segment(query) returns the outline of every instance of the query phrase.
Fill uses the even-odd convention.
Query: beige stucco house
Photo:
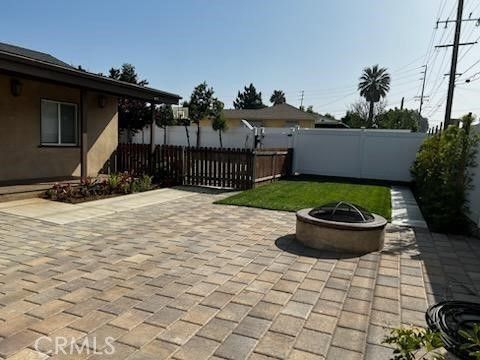
[[[127,97],[136,98],[151,103],[177,104],[180,97],[171,93],[119,81],[77,69],[47,54],[6,44],[0,43],[0,183],[13,183],[20,181],[38,179],[58,179],[97,175],[117,147],[118,135],[118,112],[117,101],[118,97]]]
[[[285,103],[273,106],[257,109],[227,109],[223,111],[229,128],[233,128],[242,126],[242,120],[248,121],[252,126],[259,127],[294,127],[298,126],[302,128],[314,128],[316,117],[291,105]],[[200,126],[211,126],[211,119],[204,119],[200,121]]]

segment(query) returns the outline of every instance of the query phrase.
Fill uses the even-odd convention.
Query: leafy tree
[[[212,121],[212,126],[213,130],[218,131],[219,138],[220,148],[223,148],[222,136],[222,132],[226,131],[228,127],[226,119],[223,112],[224,104],[216,98],[213,102],[213,104],[210,116]]]
[[[368,119],[369,115],[369,104],[364,100],[360,100],[350,105],[345,116],[340,120],[352,128],[370,128],[374,125],[372,124],[369,125]],[[375,117],[381,115],[385,110],[385,103],[382,101],[378,101],[374,106],[373,112]]]
[[[166,135],[167,127],[170,126],[174,125],[176,122],[173,115],[173,111],[171,105],[167,105],[163,104],[156,109],[155,118],[155,124],[164,130],[164,144],[168,143],[167,142],[166,139]]]
[[[340,120],[345,124],[349,126],[347,127],[354,128],[361,128],[366,126],[366,122],[364,118],[358,113],[350,110],[348,110],[345,116]]]
[[[367,128],[370,109],[370,104],[366,101],[360,98],[360,100],[350,105],[350,110],[357,113],[364,119],[365,123],[365,127]],[[386,104],[384,101],[380,101],[376,103],[375,102],[373,112],[373,116],[376,117],[385,112]],[[370,129],[375,124],[370,123]]]
[[[323,116],[327,118],[332,120],[336,120],[336,119],[333,115],[329,113],[325,113]]]
[[[109,77],[118,80],[135,84],[142,86],[148,85],[148,81],[144,79],[140,81],[138,75],[136,72],[135,68],[132,64],[124,63],[120,69],[112,68],[109,71]]]
[[[299,105],[299,110],[306,112],[310,114],[319,114],[313,110],[313,105],[308,105],[305,109],[305,106],[301,105],[300,107]]]
[[[426,127],[428,130],[428,120],[422,118],[420,114],[415,110],[406,109],[402,109],[394,108],[396,109],[391,109],[379,115],[378,116],[376,122],[379,128],[388,129],[407,129],[411,130],[415,132],[420,131],[421,127],[425,130],[425,121],[427,125]]]
[[[281,104],[286,103],[286,99],[285,94],[282,90],[274,90],[270,98],[270,102],[274,105],[278,105]]]
[[[386,68],[381,68],[377,65],[364,69],[362,74],[359,80],[358,89],[360,91],[360,95],[365,98],[368,103],[369,101],[369,111],[367,123],[367,128],[372,127],[374,115],[374,105],[381,100],[381,98],[385,97],[390,88],[390,83],[391,79]]]
[[[183,126],[184,126],[186,134],[187,142],[187,146],[189,147],[191,146],[190,141],[189,126],[191,125],[191,121],[190,119],[185,117],[184,119],[183,117],[181,118],[176,119],[177,124]],[[189,102],[187,101],[183,101],[182,106],[188,108],[189,108]]]
[[[147,107],[147,103],[143,101],[135,99],[122,97],[118,99],[118,122],[120,130],[126,130],[127,133],[128,140],[130,143],[133,133],[145,127],[146,125],[151,123],[151,109]],[[110,78],[135,84],[142,86],[146,86],[149,82],[146,80],[139,80],[134,66],[130,64],[123,64],[121,68],[111,68],[109,71],[109,76]]]
[[[120,80],[120,76],[122,72],[121,69],[115,68],[112,67],[109,71],[109,77],[118,80]],[[123,64],[126,65],[128,64]]]
[[[197,125],[197,137],[196,146],[199,147],[200,143],[200,120],[201,120],[209,116],[212,108],[214,97],[213,98],[214,91],[212,87],[208,87],[207,83],[203,82],[195,87],[191,95],[189,103],[189,116],[191,121]]]
[[[466,194],[472,187],[471,169],[476,166],[476,157],[479,140],[479,135],[470,130],[474,117],[470,114],[462,117],[463,127],[452,125],[442,132],[426,138],[419,150],[411,170],[414,178],[415,189],[419,204],[431,228],[435,231],[464,232],[468,227],[468,222],[466,216],[468,210]]]
[[[243,92],[238,92],[236,100],[234,100],[233,104],[235,109],[258,109],[266,107],[262,101],[262,96],[261,92],[256,93],[258,92],[252,83],[247,87],[246,85]]]

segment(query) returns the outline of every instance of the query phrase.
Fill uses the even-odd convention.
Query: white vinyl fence
[[[306,174],[397,181],[411,182],[410,168],[415,159],[417,151],[426,135],[422,133],[411,133],[406,131],[390,130],[340,129],[299,129],[296,134],[294,142],[294,171],[301,174]]]
[[[257,147],[264,148],[289,148],[293,147],[293,139],[296,129],[292,128],[262,128],[251,130],[246,127],[230,128],[222,134],[222,140],[224,148],[254,148],[255,140],[255,134],[259,135],[259,143]],[[187,141],[186,130],[184,126],[169,126],[166,130],[166,145],[178,145],[187,146]],[[200,147],[220,147],[218,132],[209,127],[200,127]],[[146,144],[150,143],[150,127],[148,126],[133,136],[132,143]],[[154,130],[154,140],[155,144],[164,144],[164,129],[156,126]],[[197,126],[187,126],[191,146],[196,146]]]
[[[296,173],[318,175],[411,182],[410,168],[413,163],[418,149],[427,134],[421,133],[412,133],[406,130],[340,129],[314,129],[264,128],[251,130],[245,127],[229,129],[222,134],[223,146],[227,148],[253,148],[255,143],[255,132],[258,136],[258,148],[294,148],[294,159],[293,168]],[[187,145],[187,139],[185,127],[181,126],[169,126],[166,132],[166,145]],[[219,147],[218,133],[209,127],[200,127],[200,147]],[[150,142],[150,131],[148,127],[134,135],[133,142],[146,144]],[[154,131],[154,144],[164,144],[164,129],[156,127]],[[188,126],[191,147],[196,145],[197,126]]]
[[[298,129],[294,128],[271,128],[265,127],[260,130],[260,143],[259,147],[264,148],[292,148],[295,134]]]
[[[246,128],[241,127],[229,129],[222,133],[223,146],[227,148],[252,148],[254,143],[254,135],[252,131]],[[187,134],[184,126],[169,126],[166,130],[166,145],[176,145],[187,146]],[[220,147],[219,137],[218,132],[209,127],[200,127],[200,147]],[[150,142],[150,129],[148,125],[143,130],[136,133],[133,138],[133,142],[147,144]],[[155,144],[164,144],[164,129],[157,127],[154,130],[154,140]],[[187,126],[191,146],[196,146],[197,130],[197,126]]]

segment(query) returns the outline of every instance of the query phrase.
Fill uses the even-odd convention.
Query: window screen
[[[77,106],[72,104],[47,100],[42,100],[41,119],[41,143],[51,145],[77,145]]]

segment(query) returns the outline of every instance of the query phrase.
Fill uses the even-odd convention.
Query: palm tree
[[[273,93],[270,98],[270,102],[274,104],[272,105],[277,105],[281,104],[286,103],[285,93],[281,90],[274,90]]]
[[[369,114],[367,123],[367,127],[371,127],[373,124],[374,103],[379,102],[382,97],[385,97],[390,88],[390,84],[391,78],[386,68],[381,68],[377,65],[374,66],[364,69],[362,74],[359,80],[358,89],[360,91],[360,95],[364,97],[369,104]]]

